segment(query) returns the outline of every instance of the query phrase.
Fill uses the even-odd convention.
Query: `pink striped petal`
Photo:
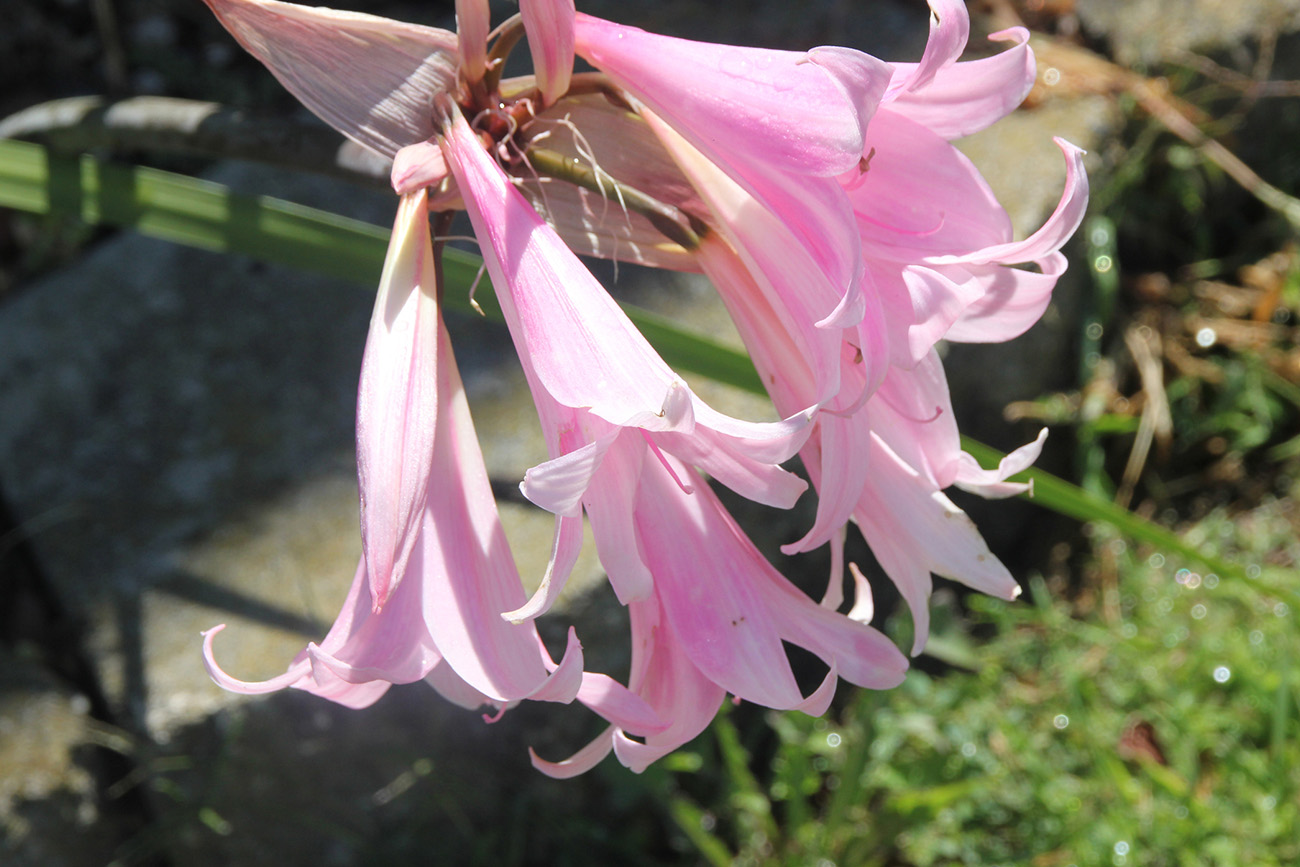
[[[698,400],[660,357],[593,276],[513,186],[499,166],[489,158],[466,123],[458,114],[441,142],[462,193],[478,238],[483,242],[484,261],[499,293],[501,306],[521,358],[526,358],[540,385],[557,403],[574,408],[587,408],[594,415],[615,425],[690,433],[697,416],[707,418],[710,426],[753,451],[757,461],[771,453],[788,456],[796,451],[810,424],[811,412],[804,412],[778,423],[749,423],[720,415]]]
[[[938,69],[924,86],[914,90],[903,90],[885,97],[889,109],[922,124],[944,138],[950,140],[974,133],[989,126],[1009,114],[1022,102],[1034,84],[1037,63],[1029,46],[1029,32],[1023,28],[1013,28],[990,35],[990,40],[1016,42],[1011,48],[986,59],[951,64]],[[894,63],[894,76],[905,82],[917,74],[917,64]]]
[[[918,64],[896,65],[906,70],[902,75],[896,72],[889,86],[889,96],[920,90],[929,85],[940,72],[955,63],[965,49],[969,37],[970,21],[964,0],[928,0],[931,12],[929,37],[921,60]]]
[[[664,468],[648,465],[643,472],[635,513],[640,548],[654,577],[656,593],[685,653],[705,676],[737,696],[773,708],[792,708],[804,701],[792,673],[771,611],[759,591],[754,573],[772,568],[727,517],[706,486],[698,485],[694,494],[686,497]],[[674,467],[679,476],[690,474],[682,465]]]
[[[889,375],[865,410],[865,421],[874,435],[883,440],[894,454],[931,482],[939,490],[953,483],[958,473],[960,456],[960,437],[952,407],[946,375],[938,354],[931,350],[911,369],[892,368]]]
[[[561,517],[557,516],[551,554],[546,570],[537,590],[522,607],[501,613],[503,619],[515,624],[533,619],[549,611],[563,590],[580,554],[583,540],[583,523],[581,517]]]
[[[611,727],[571,757],[557,762],[553,762],[543,759],[530,747],[529,753],[532,766],[542,773],[555,779],[570,779],[581,775],[592,769],[609,754],[613,747],[612,733],[616,730]]]
[[[461,58],[462,71],[467,82],[474,84],[482,80],[487,70],[487,44],[490,28],[490,10],[487,0],[456,0],[456,10],[457,40]]]
[[[542,93],[544,105],[551,105],[566,93],[569,87],[573,68],[575,36],[574,29],[575,9],[574,0],[521,0],[520,8],[536,73],[538,86]]]
[[[841,328],[822,328],[818,325],[833,315],[854,283],[837,285],[826,273],[848,267],[836,264],[823,268],[783,216],[769,209],[698,150],[654,115],[646,114],[646,120],[710,208],[726,245],[707,237],[696,254],[702,266],[714,280],[732,313],[744,315],[745,307],[762,314],[761,320],[750,317],[756,327],[766,322],[787,333],[790,346],[812,370],[808,388],[795,397],[796,403],[809,398],[811,403],[827,400],[839,391]],[[759,341],[747,340],[751,353],[761,352]],[[851,229],[854,225],[850,214],[845,222]]]
[[[818,505],[814,524],[800,540],[782,546],[781,551],[788,555],[814,550],[834,538],[850,517],[871,471],[868,455],[869,427],[856,417],[844,417],[827,413],[819,418],[817,450],[804,450],[805,466],[817,465],[809,471],[818,487]]]
[[[960,488],[990,499],[1004,498],[1032,491],[1032,483],[1012,483],[1005,480],[1027,469],[1037,460],[1048,434],[1047,428],[1043,428],[1035,440],[1004,456],[996,469],[983,470],[971,455],[962,452],[960,459],[960,466],[954,482]]]
[[[856,165],[861,155],[864,131],[891,75],[888,64],[851,49],[831,48],[802,52],[737,47],[666,37],[581,14],[576,17],[577,52],[706,151],[718,144],[747,162],[801,174],[826,175],[840,174]]]
[[[605,719],[621,729],[642,736],[664,731],[669,725],[643,698],[606,675],[595,673],[584,673],[582,686],[577,695],[578,701],[594,710]]]
[[[928,633],[928,603],[932,572],[959,582],[985,593],[1012,600],[1020,591],[1010,573],[990,551],[971,520],[923,476],[900,459],[878,439],[874,439],[871,459],[874,471],[854,516],[875,556],[910,606],[916,628],[913,654],[922,650]]]
[[[1085,214],[1089,195],[1089,184],[1083,161],[1085,151],[1060,138],[1053,139],[1065,155],[1067,172],[1063,194],[1053,213],[1038,231],[1023,241],[998,244],[965,254],[930,257],[925,261],[929,264],[1008,264],[1034,261],[1045,258],[1059,251],[1079,226]]]
[[[595,477],[584,501],[599,557],[618,600],[625,605],[648,597],[653,592],[653,578],[640,552],[635,531],[634,514],[636,493],[647,457],[645,445],[638,431],[624,430],[609,453],[600,473]]]
[[[426,140],[433,135],[431,108],[434,94],[455,90],[459,60],[456,35],[443,30],[395,21],[371,15],[268,0],[204,0],[244,48],[264,63],[282,84],[318,117],[354,141],[390,157],[405,146]]]
[[[374,606],[382,607],[404,575],[419,533],[433,461],[434,437],[438,419],[439,317],[436,277],[424,191],[402,198],[390,243],[370,325],[360,377],[357,414],[357,450],[363,548]]]
[[[500,613],[519,609],[527,600],[499,518],[455,362],[448,345],[439,369],[442,407],[433,460],[439,490],[427,502],[420,542],[411,558],[411,570],[424,570],[423,616],[435,630],[434,638],[444,659],[467,684],[497,702],[525,699],[547,688],[548,677],[533,624],[511,624]],[[581,675],[581,649],[570,646],[563,671],[571,691],[550,700],[571,701],[580,683],[572,674],[573,658]],[[447,342],[445,330],[439,336]]]
[[[613,745],[620,762],[636,773],[640,773],[653,762],[698,736],[712,720],[725,696],[725,690],[702,673],[684,650],[684,645],[663,613],[657,598],[629,606],[633,644],[633,673],[628,683],[669,725],[665,730],[646,736],[644,744],[633,741],[617,729],[613,734]]]
[[[990,247],[1012,240],[1012,223],[977,168],[951,144],[922,125],[887,108],[880,111],[868,132],[868,147],[872,152],[869,169],[848,191],[866,257],[913,263],[920,257]]]
[[[966,269],[972,282],[978,284],[982,294],[968,306],[944,335],[949,341],[975,343],[1003,342],[1019,336],[1039,320],[1050,303],[1052,292],[1059,278],[1066,270],[1067,260],[1061,253],[1054,253],[1039,262],[1040,273],[997,265],[971,266]],[[950,274],[956,266],[947,266],[944,270]]]

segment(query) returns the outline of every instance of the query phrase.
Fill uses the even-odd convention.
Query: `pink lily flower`
[[[533,765],[551,776],[566,777],[585,772],[613,751],[624,765],[637,772],[696,736],[709,722],[725,693],[772,708],[801,710],[817,716],[826,711],[839,678],[873,690],[891,688],[902,681],[908,661],[887,638],[866,624],[817,604],[780,575],[756,549],[709,488],[686,466],[671,457],[662,462],[646,459],[637,476],[632,502],[633,533],[627,544],[653,578],[653,595],[630,603],[633,657],[629,688],[646,702],[669,727],[638,742],[615,724],[571,758],[554,764],[533,755]],[[823,660],[828,670],[819,687],[805,697],[793,678],[783,641],[801,646]]]
[[[779,52],[669,39],[576,13],[572,0],[521,0],[521,13],[492,34],[486,0],[456,0],[458,33],[270,0],[205,0],[242,43],[311,109],[351,138],[394,159],[392,183],[404,200],[369,337],[359,402],[358,437],[364,556],[343,613],[321,646],[310,645],[283,676],[257,685],[232,680],[208,660],[217,682],[249,693],[292,685],[361,707],[393,683],[424,678],[458,704],[504,708],[525,698],[583,702],[610,721],[610,731],[565,763],[534,762],[557,777],[580,773],[611,752],[636,771],[702,731],[725,693],[773,707],[824,711],[840,676],[863,686],[888,687],[901,679],[907,660],[870,627],[870,588],[852,564],[857,600],[841,615],[844,525],[856,522],[913,610],[918,652],[926,639],[931,572],[1007,597],[1019,590],[966,517],[941,492],[953,484],[993,497],[1020,491],[1005,480],[1037,458],[1041,437],[987,472],[962,453],[935,342],[1006,340],[1037,320],[1065,263],[1058,249],[1079,224],[1088,193],[1079,151],[1063,143],[1068,173],[1062,202],[1041,230],[1019,243],[982,176],[948,142],[1009,113],[1032,83],[1033,59],[1022,30],[994,36],[1015,43],[990,59],[958,64],[970,28],[962,0],[932,0],[931,39],[919,64],[889,64],[848,48]],[[557,517],[551,560],[538,593],[525,599],[492,504],[437,303],[425,209],[468,210],[538,409],[551,459],[527,473],[522,490]],[[784,421],[758,425],[723,416],[701,401],[654,352],[571,251],[704,272],[716,282]],[[576,637],[557,666],[527,622],[551,607],[578,556],[585,512],[615,593],[631,609],[635,660],[628,688],[584,669]],[[697,471],[760,503],[788,508],[807,486],[779,465],[798,452],[820,497],[814,525],[787,552],[832,543],[833,578],[819,606],[784,581],[739,531]],[[782,641],[804,646],[828,665],[823,685],[805,697],[794,682]],[[520,33],[527,36],[537,75],[501,81],[501,64]],[[574,73],[575,53],[599,71]]]
[[[778,465],[796,452],[809,433],[812,415],[806,408],[777,423],[748,423],[722,415],[697,398],[656,353],[585,267],[513,186],[501,168],[485,153],[466,121],[454,114],[441,144],[483,247],[485,263],[495,285],[504,288],[498,297],[533,391],[555,405],[545,430],[573,432],[562,448],[557,435],[551,441],[554,460],[529,472],[525,489],[532,499],[560,516],[557,534],[564,534],[564,518],[580,514],[580,500],[604,463],[617,463],[607,454],[620,437],[656,454],[678,454],[749,499],[782,508],[792,506],[807,484]],[[511,617],[537,616],[562,587],[563,569],[549,571],[536,603]],[[645,597],[647,582],[624,583],[610,576],[622,602]],[[618,506],[589,512],[593,526],[625,522]]]
[[[398,435],[381,435],[407,449],[401,433],[426,423],[432,430],[419,432],[419,443],[430,455],[405,455],[402,470],[417,467],[436,480],[436,495],[422,498],[404,573],[382,606],[375,593],[367,556],[363,556],[339,618],[321,644],[310,643],[284,674],[256,684],[234,679],[221,670],[213,654],[213,639],[222,626],[205,633],[205,662],[213,679],[228,690],[255,695],[293,686],[355,708],[372,704],[392,684],[426,680],[449,699],[472,708],[486,703],[503,709],[525,698],[566,703],[578,699],[604,715],[647,734],[663,727],[645,703],[604,675],[584,672],[582,649],[572,629],[562,663],[555,665],[532,624],[506,623],[499,612],[521,606],[526,598],[498,516],[451,346],[437,306],[436,277],[424,191],[403,198],[390,246],[365,362],[395,376],[390,390],[399,393],[422,389],[435,396],[432,409],[425,401],[389,401]],[[426,356],[430,382],[414,384],[402,375],[408,358]],[[412,327],[413,310],[421,308],[426,327]],[[362,383],[375,372],[366,369]]]
[[[893,73],[889,65],[859,51],[827,46],[807,52],[778,51],[695,42],[653,34],[581,14],[576,18],[576,51],[641,103],[641,116],[678,134],[752,197],[744,213],[716,214],[722,231],[747,236],[737,249],[790,299],[804,308],[796,321],[805,331],[803,341],[817,348],[817,371],[824,398],[837,392],[840,330],[854,327],[865,317],[879,319],[878,304],[870,293],[864,294],[861,251],[848,198],[834,178],[859,167],[869,126]],[[873,382],[883,373],[886,349],[875,340],[864,348],[866,367]]]
[[[721,292],[778,410],[818,401],[825,408],[801,454],[819,495],[818,515],[805,537],[783,548],[790,554],[831,542],[837,564],[845,521],[855,520],[909,604],[917,623],[915,652],[925,644],[931,571],[1006,598],[1019,592],[1014,581],[991,553],[967,518],[939,491],[954,483],[988,496],[1008,496],[1024,489],[1004,480],[1032,463],[1041,448],[1042,436],[987,473],[961,451],[943,372],[931,348],[940,338],[986,342],[1016,337],[1040,316],[1066,263],[1059,249],[1081,222],[1088,195],[1080,150],[1060,141],[1067,163],[1066,186],[1057,209],[1040,230],[1022,242],[1013,241],[1009,220],[978,171],[946,139],[982,128],[1016,107],[1033,81],[1033,60],[1024,30],[994,35],[1016,42],[1012,49],[987,60],[956,64],[968,35],[968,18],[960,0],[935,0],[931,39],[920,64],[899,65],[866,130],[861,165],[840,176],[861,239],[865,274],[880,306],[857,326],[836,334],[838,377],[828,375],[829,350],[813,343],[810,317],[777,264],[761,260],[777,217],[766,214],[755,196],[677,129],[647,110],[642,114],[711,212],[719,230],[696,249],[696,259]],[[882,379],[865,359],[873,343],[888,352]],[[838,568],[827,593],[826,604],[840,604]],[[826,400],[827,382],[837,385],[839,398]],[[1037,272],[1008,267],[1028,262]]]

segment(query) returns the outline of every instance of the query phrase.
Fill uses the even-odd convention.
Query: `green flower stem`
[[[589,165],[549,149],[530,146],[526,152],[528,162],[538,174],[562,180],[600,195],[616,205],[621,205],[646,217],[662,234],[689,251],[697,249],[702,240],[689,217],[677,208],[659,201],[639,190],[616,181],[607,175],[600,174]]]

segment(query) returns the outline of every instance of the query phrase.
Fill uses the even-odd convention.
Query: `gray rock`
[[[1184,51],[1213,52],[1232,48],[1247,40],[1254,41],[1267,34],[1286,33],[1300,28],[1300,0],[1149,0],[1078,0],[1075,11],[1088,33],[1105,37],[1109,43],[1115,59],[1123,65],[1148,64],[1177,59]]]

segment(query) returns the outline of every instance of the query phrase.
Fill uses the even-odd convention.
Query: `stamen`
[[[906,229],[887,223],[855,209],[855,216],[862,221],[898,234],[914,237],[924,237],[935,234],[943,228],[946,222],[946,212],[940,212],[937,225],[931,228],[918,230]]]
[[[698,249],[703,240],[692,227],[692,221],[680,209],[657,200],[641,191],[610,178],[605,174],[576,162],[560,153],[543,148],[529,147],[527,155],[535,170],[592,191],[608,199],[607,185],[611,186],[618,196],[622,206],[643,216],[661,233],[688,251]]]
[[[673,480],[685,494],[690,495],[694,494],[694,488],[684,483],[678,476],[648,432],[641,428],[642,436],[654,454]]]
[[[865,157],[860,158],[858,167],[858,175],[850,181],[841,183],[846,191],[852,191],[857,189],[865,182],[870,166],[871,161],[874,157],[876,152],[874,147],[869,150]]]
[[[944,413],[942,406],[936,406],[932,416],[921,418],[917,418],[900,408],[887,392],[882,391],[878,393],[882,401],[896,414],[900,417],[908,421],[918,424],[929,424],[938,420]]]

